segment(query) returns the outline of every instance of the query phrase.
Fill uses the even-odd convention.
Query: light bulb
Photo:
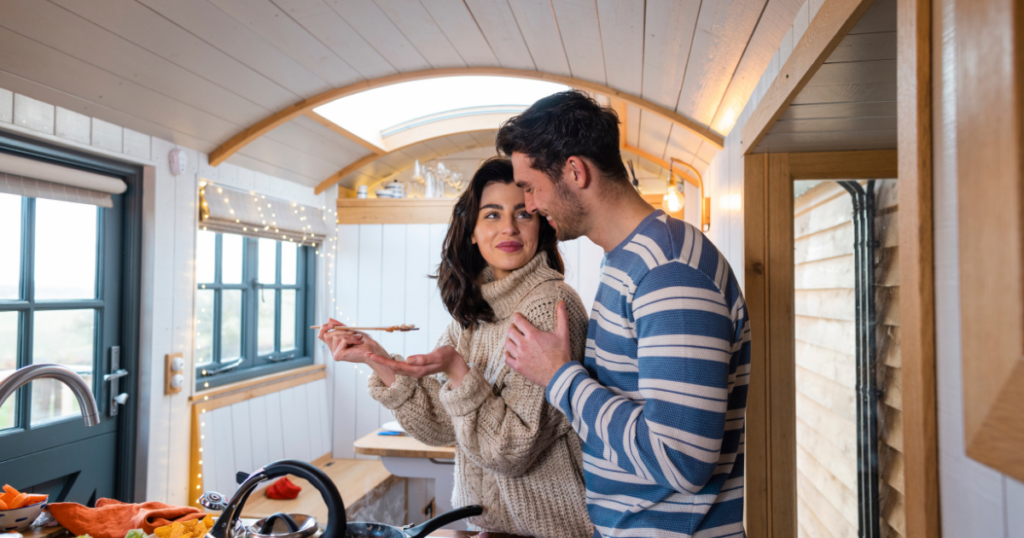
[[[670,214],[676,213],[682,210],[684,206],[684,197],[675,184],[669,186],[668,190],[664,196],[662,206],[665,211]]]

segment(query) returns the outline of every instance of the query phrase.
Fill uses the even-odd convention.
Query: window
[[[66,366],[77,372],[96,389],[98,382],[92,374],[99,353],[106,307],[102,286],[98,284],[101,262],[99,252],[104,230],[101,217],[104,210],[92,205],[0,194],[0,228],[7,232],[0,237],[0,332],[0,379],[6,378],[19,367],[39,363],[54,363]],[[12,397],[0,408],[0,430],[15,428],[28,429],[58,420],[79,416],[79,403],[67,387],[52,379],[33,381],[28,399]]]
[[[292,242],[205,231],[198,231],[196,247],[196,381],[199,390],[312,363],[313,335],[309,328],[313,315],[314,252],[312,248]]]

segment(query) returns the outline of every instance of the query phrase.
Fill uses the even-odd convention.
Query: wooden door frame
[[[751,326],[751,378],[748,395],[745,451],[747,531],[751,538],[787,538],[797,535],[796,504],[796,418],[793,227],[793,181],[805,179],[855,179],[898,178],[898,163],[896,150],[758,154],[746,156],[744,177],[745,293]],[[933,343],[919,337],[933,333],[932,309],[923,310],[920,305],[932,305],[932,280],[921,276],[931,274],[931,244],[921,245],[923,227],[930,231],[930,223],[913,222],[923,216],[931,216],[931,198],[921,196],[916,175],[899,181],[899,204],[901,335],[919,335],[916,347],[901,347],[904,449],[915,451],[905,460],[917,460],[915,475],[907,467],[905,501],[908,536],[938,536],[938,487],[925,488],[924,483],[937,484],[937,454]]]

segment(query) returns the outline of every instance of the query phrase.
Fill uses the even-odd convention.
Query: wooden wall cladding
[[[446,224],[450,222],[456,198],[416,199],[360,199],[338,198],[337,203],[337,224]]]

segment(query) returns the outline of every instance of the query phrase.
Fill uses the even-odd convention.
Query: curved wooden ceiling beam
[[[320,106],[340,98],[376,88],[409,81],[456,76],[497,76],[532,79],[563,84],[625,101],[646,111],[663,117],[682,128],[689,130],[719,148],[723,148],[724,138],[708,126],[639,97],[613,89],[604,85],[575,78],[536,71],[486,67],[433,69],[397,74],[356,83],[327,91],[293,105],[273,114],[240,132],[208,155],[210,166],[217,166],[238,151],[256,139],[277,127]]]
[[[494,131],[494,129],[484,129],[480,130],[475,130],[465,131],[458,133],[446,133],[430,138],[422,139],[394,149],[385,153],[370,153],[360,158],[326,179],[315,188],[315,194],[320,194],[350,174],[367,165],[379,159],[391,154],[412,146],[433,140],[457,134]],[[466,149],[475,149],[472,147]]]

